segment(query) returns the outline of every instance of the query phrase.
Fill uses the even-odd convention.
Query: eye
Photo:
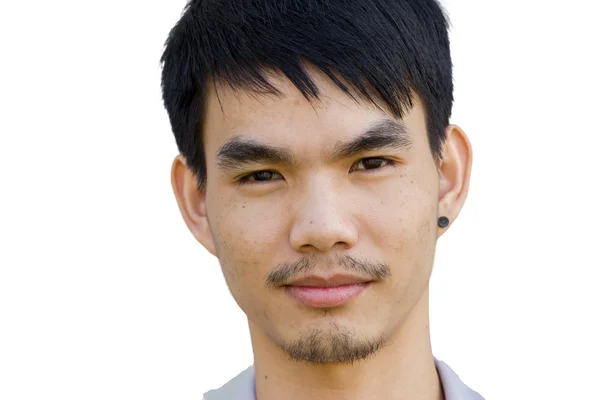
[[[246,184],[253,184],[258,183],[267,182],[278,179],[283,178],[282,175],[273,171],[265,170],[263,171],[259,171],[248,174],[240,178],[238,182],[240,186]]]
[[[351,167],[351,171],[360,170],[374,170],[381,169],[382,167],[395,164],[393,161],[386,158],[380,157],[371,157],[369,158],[364,158],[360,160]]]

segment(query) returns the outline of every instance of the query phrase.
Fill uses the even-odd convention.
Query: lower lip
[[[360,295],[365,288],[367,287],[368,283],[361,283],[357,284],[352,284],[333,287],[318,287],[296,286],[289,286],[286,288],[289,294],[296,300],[307,307],[320,308],[327,308],[340,306],[349,302]]]

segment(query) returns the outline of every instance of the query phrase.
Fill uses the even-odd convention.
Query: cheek
[[[370,226],[369,233],[373,238],[375,248],[392,270],[392,279],[387,294],[383,298],[388,299],[390,305],[400,313],[409,312],[404,308],[395,308],[399,305],[413,305],[422,295],[423,291],[428,284],[432,269],[435,249],[436,235],[436,216],[437,204],[435,193],[422,186],[415,185],[416,179],[412,185],[406,185],[401,190],[397,187],[380,200],[376,219],[377,223]]]
[[[416,174],[405,176],[399,184],[395,183],[383,189],[378,203],[369,208],[371,215],[369,216],[370,232],[384,249],[386,253],[393,252],[397,256],[401,256],[409,262],[421,256],[427,257],[435,245],[436,231],[437,195],[433,181]]]
[[[277,249],[281,249],[283,237],[285,237],[281,230],[283,216],[277,213],[272,207],[268,210],[258,208],[251,203],[229,200],[219,197],[210,209],[211,221],[211,226],[219,260],[226,280],[235,297],[239,290],[263,287],[266,275],[274,266],[277,254],[270,254]]]
[[[382,227],[381,232],[393,235],[398,235],[398,239],[411,240],[424,234],[427,238],[431,232],[432,222],[436,215],[437,205],[437,195],[433,180],[424,174],[406,174],[403,178],[382,189],[378,204],[374,204],[372,208],[374,214],[374,219]]]

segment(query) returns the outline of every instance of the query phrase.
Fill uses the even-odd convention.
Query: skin
[[[220,261],[224,277],[237,304],[247,315],[255,360],[257,398],[261,400],[282,399],[444,399],[433,360],[429,331],[429,283],[437,240],[448,228],[437,227],[439,215],[455,220],[467,196],[473,154],[467,136],[457,125],[447,126],[442,161],[436,164],[428,145],[424,110],[419,99],[401,121],[366,102],[356,103],[316,70],[309,70],[320,91],[320,101],[307,101],[287,79],[274,73],[269,78],[284,96],[259,96],[217,85],[220,103],[213,92],[209,96],[203,128],[207,168],[206,190],[196,190],[196,180],[182,156],[176,156],[172,166],[172,184],[182,216],[196,239]],[[281,286],[267,287],[269,273],[288,271],[282,275],[285,282],[311,274],[362,272],[343,261],[343,256],[388,268],[389,276],[374,280],[360,295],[344,306],[322,309],[309,308],[296,302]],[[408,146],[390,146],[333,159],[330,154],[343,143],[353,140],[384,119],[405,124]],[[222,168],[218,155],[224,145],[236,137],[286,150],[293,160],[293,164],[260,161]],[[297,266],[310,259],[303,270],[295,273],[285,266]],[[259,171],[271,171],[252,175],[249,181],[240,186],[239,178]]]

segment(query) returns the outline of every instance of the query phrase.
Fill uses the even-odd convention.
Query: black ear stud
[[[438,226],[442,228],[446,228],[449,224],[449,220],[447,217],[443,216],[438,218]]]

